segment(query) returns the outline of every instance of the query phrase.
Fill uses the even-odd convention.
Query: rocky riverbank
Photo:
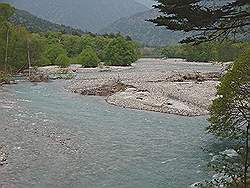
[[[160,60],[158,59],[141,59],[129,69],[112,69],[109,71],[101,71],[97,69],[94,69],[89,72],[84,72],[74,79],[67,88],[73,92],[85,95],[93,95],[106,96],[106,101],[111,104],[126,108],[130,108],[142,110],[146,110],[180,115],[189,116],[208,115],[208,108],[216,94],[216,87],[218,84],[218,79],[220,76],[222,67],[219,65],[215,65],[208,63],[192,63],[177,59]]]

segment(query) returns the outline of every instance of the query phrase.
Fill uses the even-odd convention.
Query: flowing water
[[[56,82],[36,84],[24,83],[13,86],[7,86],[2,90],[1,100],[6,102],[0,108],[1,125],[5,125],[7,131],[0,135],[0,141],[6,145],[9,150],[8,164],[0,168],[0,186],[13,187],[83,187],[90,188],[94,187],[117,188],[133,188],[137,187],[150,188],[178,188],[187,187],[193,183],[209,177],[206,167],[208,156],[202,149],[206,144],[206,138],[204,129],[207,125],[206,117],[183,117],[172,115],[127,109],[124,109],[106,104],[102,97],[83,97],[63,90],[63,81],[54,81]]]
[[[65,81],[56,81],[48,83],[40,83],[36,85],[29,83],[21,83],[0,89],[0,155],[5,152],[8,160],[0,168],[0,187],[37,188],[70,188],[180,188],[189,187],[192,183],[206,179],[210,177],[207,169],[208,153],[202,149],[207,147],[207,143],[211,141],[205,133],[205,128],[208,124],[206,117],[186,117],[150,112],[119,108],[106,103],[103,98],[81,96],[64,90]],[[211,71],[219,69],[211,65],[199,65],[188,66],[184,64],[179,67],[175,64],[166,66],[159,64],[158,70],[202,70],[207,69]],[[143,71],[143,63],[139,68],[129,71]],[[152,69],[157,67],[153,64]],[[149,65],[145,64],[147,70]]]

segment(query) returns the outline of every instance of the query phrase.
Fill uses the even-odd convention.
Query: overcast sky
[[[141,3],[149,7],[150,8],[151,8],[155,1],[153,0],[136,0],[136,1]]]

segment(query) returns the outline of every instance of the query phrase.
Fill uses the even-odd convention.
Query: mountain
[[[43,32],[52,31],[56,32],[63,31],[64,33],[71,34],[80,34],[84,33],[82,30],[73,28],[68,26],[57,24],[53,23],[43,19],[37,17],[29,13],[29,12],[17,9],[16,10],[14,14],[10,19],[11,22],[17,25],[21,25],[26,27],[30,32]]]
[[[140,41],[145,44],[147,45],[154,46],[175,44],[186,37],[185,36],[182,32],[176,32],[168,30],[163,27],[157,27],[152,23],[145,20],[155,18],[161,14],[155,9],[150,9],[152,10],[145,11],[134,15],[129,17],[119,19],[100,31],[100,33],[122,33],[122,34],[130,36],[132,39]]]
[[[52,22],[67,25],[74,27],[80,28],[87,31],[96,32],[102,28],[120,18],[130,16],[136,13],[148,10],[149,8],[142,4],[133,0],[0,0],[0,2],[5,2],[9,3],[19,9],[25,10],[29,12],[34,15]]]

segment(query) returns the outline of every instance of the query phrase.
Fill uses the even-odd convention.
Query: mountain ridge
[[[141,42],[146,45],[153,46],[161,46],[175,44],[177,43],[186,37],[187,36],[183,32],[179,32],[168,30],[164,27],[157,27],[152,23],[146,20],[150,19],[155,18],[160,15],[159,11],[156,9],[150,9],[150,10],[138,13],[132,16],[119,19],[106,27],[100,30],[99,32],[103,34],[108,33],[120,33],[124,35],[130,36],[133,39]]]
[[[0,0],[0,3],[3,2],[9,3],[13,6],[19,9],[27,11],[36,16],[54,23],[66,25],[79,28],[85,31],[96,32],[106,26],[110,24],[116,20],[125,17],[130,16],[136,13],[148,10],[149,8],[142,4],[134,0],[77,0],[71,0],[73,1],[65,0],[8,0]]]
[[[72,27],[54,23],[51,22],[38,17],[33,15],[26,11],[22,10],[16,9],[14,14],[9,18],[10,22],[14,23],[16,25],[20,25],[26,27],[27,30],[31,32],[46,32],[50,31],[59,32],[63,32],[69,34],[82,34],[85,32],[81,30],[76,28],[72,28]]]

